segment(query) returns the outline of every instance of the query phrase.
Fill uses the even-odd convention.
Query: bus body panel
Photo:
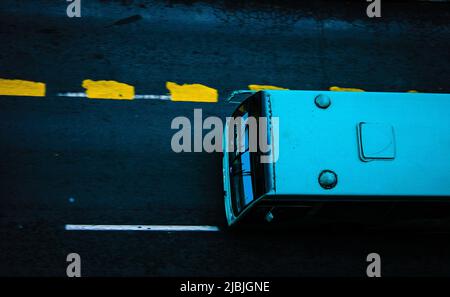
[[[277,194],[298,195],[348,195],[373,196],[450,196],[450,94],[394,93],[352,92],[286,91],[267,91],[271,102],[272,116],[279,117],[279,158],[275,165],[275,189]],[[364,159],[361,155],[362,146],[374,146],[369,142],[381,141],[381,147],[385,152],[381,159],[374,158]],[[324,170],[332,170],[338,176],[338,183],[334,188],[324,189],[319,185],[318,176]],[[327,96],[331,102],[330,107],[323,109],[315,105],[315,98],[320,94]],[[383,147],[383,142],[377,129],[386,132],[392,130],[392,142]],[[361,133],[366,133],[367,138],[361,139]]]

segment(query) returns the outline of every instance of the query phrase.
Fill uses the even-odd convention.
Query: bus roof
[[[283,91],[264,91],[269,98],[272,117],[279,117],[279,134],[278,159],[274,166],[275,184],[275,193],[283,195],[388,195],[401,195],[450,196],[450,94],[350,92],[312,91]],[[330,170],[337,175],[337,185],[329,190],[324,188],[318,183],[319,174],[325,170]],[[319,94],[332,101],[328,108],[320,108],[315,103],[315,99]]]

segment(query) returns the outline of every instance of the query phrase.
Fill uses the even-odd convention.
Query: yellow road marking
[[[45,83],[29,81],[24,80],[4,79],[0,79],[0,95],[13,96],[27,96],[44,97],[46,92],[46,87]]]
[[[264,85],[250,84],[252,85],[248,85],[248,87],[249,89],[254,91],[269,90],[289,90],[289,89],[281,87],[269,85]]]
[[[135,91],[133,86],[115,81],[110,80],[106,80],[92,81],[94,80],[83,80],[82,87],[86,89],[86,94],[88,98],[95,99],[103,99],[126,100],[133,100],[135,95]]]
[[[187,84],[179,85],[173,82],[166,82],[166,87],[169,91],[171,96],[171,101],[178,101],[201,102],[218,102],[218,92],[216,89],[200,84]]]
[[[418,93],[418,91],[416,90],[409,90],[406,92],[411,93]]]
[[[363,89],[353,88],[342,88],[337,86],[333,86],[328,89],[331,91],[338,91],[355,92],[364,92],[364,90]]]

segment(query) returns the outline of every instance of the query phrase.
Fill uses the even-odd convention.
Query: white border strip
[[[199,225],[88,225],[70,224],[65,225],[65,230],[72,231],[151,231],[174,232],[178,231],[203,232],[216,232],[221,230],[217,226]]]

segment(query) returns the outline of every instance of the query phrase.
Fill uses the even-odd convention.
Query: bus
[[[268,134],[258,137],[266,137],[270,148],[269,152],[243,150],[239,152],[229,150],[228,145],[241,132],[236,129],[231,130],[228,122],[224,125],[223,142],[223,181],[226,219],[230,227],[253,213],[257,213],[259,218],[269,221],[276,219],[277,210],[289,210],[296,218],[315,216],[337,207],[339,211],[334,213],[334,220],[346,219],[347,210],[354,209],[371,211],[381,205],[398,209],[408,209],[409,205],[416,203],[419,214],[428,206],[447,205],[450,201],[450,94],[371,92],[349,92],[282,90],[266,90],[253,93],[240,103],[230,118],[242,117],[268,118]],[[261,162],[261,157],[273,156],[272,162]],[[278,127],[274,130],[273,119],[278,119]],[[249,136],[247,130],[243,130],[244,139]],[[247,129],[244,121],[242,129]]]

